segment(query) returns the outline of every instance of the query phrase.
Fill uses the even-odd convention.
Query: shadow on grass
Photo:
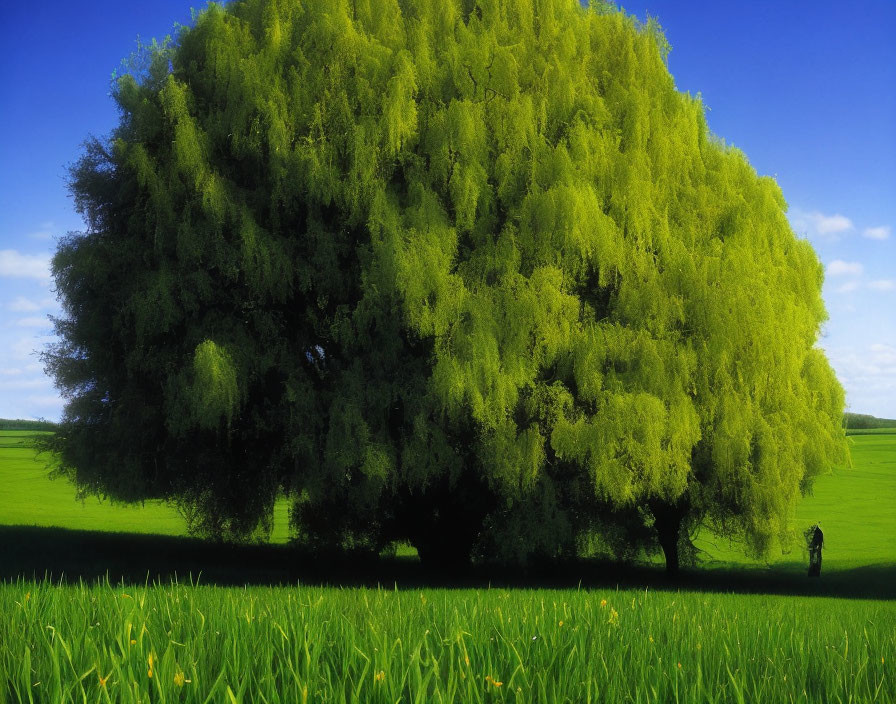
[[[768,568],[706,568],[685,570],[675,579],[667,577],[660,566],[638,566],[589,561],[524,571],[493,568],[474,568],[461,572],[434,572],[425,568],[416,558],[399,557],[374,560],[313,558],[285,545],[238,545],[208,542],[194,538],[75,530],[26,526],[0,526],[0,582],[21,579],[75,582],[101,579],[129,583],[199,579],[199,583],[223,585],[289,585],[297,583],[338,586],[383,586],[403,588],[477,588],[481,587],[536,588],[627,588],[840,597],[896,600],[896,563],[826,571],[819,580],[807,578],[805,569],[796,563]]]

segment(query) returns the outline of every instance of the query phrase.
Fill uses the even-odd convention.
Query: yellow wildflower
[[[111,675],[111,673],[104,678],[97,673],[98,675],[99,684],[102,688],[106,688],[106,683]]]
[[[649,642],[652,643],[654,642],[652,635],[649,635]]]
[[[619,621],[619,615],[615,608],[611,608],[608,621],[609,624],[618,625]]]
[[[27,592],[24,598],[25,598],[25,601],[29,601],[31,597],[30,596],[30,592],[31,591]]]
[[[129,594],[125,593],[122,593],[121,598],[125,598],[130,599],[132,598]]]
[[[607,605],[607,601],[606,599],[602,599],[600,603],[600,607],[604,609]]]
[[[131,639],[130,641],[130,645],[136,645],[137,641],[135,639]]]
[[[495,687],[501,687],[504,683],[500,681],[497,681],[489,675],[485,677],[485,679],[487,683],[491,684]]]
[[[679,661],[677,664],[678,669],[680,670],[682,667],[681,663]]]
[[[465,654],[464,659],[466,666],[470,667],[469,666],[470,664],[470,660],[468,654]]]
[[[154,657],[151,651],[148,656],[148,677],[152,679],[153,673]]]
[[[558,626],[561,627],[562,627],[564,623],[564,621],[560,620]]]
[[[385,674],[382,670],[376,673],[374,678],[376,682],[380,682],[384,681],[385,677]]]

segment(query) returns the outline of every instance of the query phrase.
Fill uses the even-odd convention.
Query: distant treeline
[[[864,414],[844,413],[844,425],[848,430],[859,429],[896,428],[896,419],[884,419]]]
[[[56,430],[57,424],[53,422],[45,420],[4,419],[0,419],[0,430]]]

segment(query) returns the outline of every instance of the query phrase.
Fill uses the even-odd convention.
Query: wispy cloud
[[[35,316],[33,317],[29,317],[18,319],[15,324],[20,327],[48,328],[51,327],[50,321],[44,317]]]
[[[46,394],[44,395],[31,395],[26,398],[26,401],[31,404],[38,407],[52,409],[61,409],[64,400],[57,394]]]
[[[860,276],[864,271],[862,264],[858,262],[849,262],[837,259],[830,262],[825,270],[829,276]]]
[[[798,234],[804,234],[810,236],[819,236],[831,239],[839,239],[840,235],[854,229],[852,221],[847,217],[841,214],[828,215],[817,211],[805,211],[798,209],[793,209],[790,214],[791,223]]]
[[[16,299],[7,305],[8,309],[14,312],[37,312],[42,307],[37,303],[29,299],[19,295]]]
[[[854,291],[860,288],[860,284],[858,281],[850,281],[837,287],[836,290],[839,293],[846,293]]]
[[[875,240],[884,240],[888,239],[891,233],[891,229],[890,226],[885,225],[883,226],[871,227],[864,229],[863,234],[864,237]]]
[[[896,392],[896,345],[878,342],[862,348],[850,347],[830,349],[827,353],[840,381],[846,390],[848,403],[851,410],[861,413],[868,413],[885,417],[895,417],[892,400]]]
[[[38,229],[28,234],[29,239],[44,241],[49,240],[52,238],[55,231],[55,223],[52,221],[48,221],[41,223]]]
[[[881,280],[875,280],[868,283],[868,288],[879,291],[889,291],[896,290],[896,281],[888,279],[883,279]]]
[[[0,390],[17,390],[42,389],[51,386],[50,378],[44,377],[39,378],[21,379],[17,378],[10,380],[0,380]]]
[[[42,280],[50,280],[50,254],[31,255],[21,253],[15,249],[0,250],[0,276],[4,277],[25,278],[32,278]]]
[[[31,337],[21,338],[9,346],[9,350],[13,359],[26,359],[36,354],[44,349],[48,344],[57,340],[56,336],[48,335],[36,335]]]

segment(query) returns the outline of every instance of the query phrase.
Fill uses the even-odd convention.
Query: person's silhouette
[[[810,561],[808,575],[817,577],[820,576],[822,557],[822,550],[824,542],[823,537],[823,533],[820,526],[816,525],[811,533],[811,539],[808,546],[809,552],[809,559]]]

